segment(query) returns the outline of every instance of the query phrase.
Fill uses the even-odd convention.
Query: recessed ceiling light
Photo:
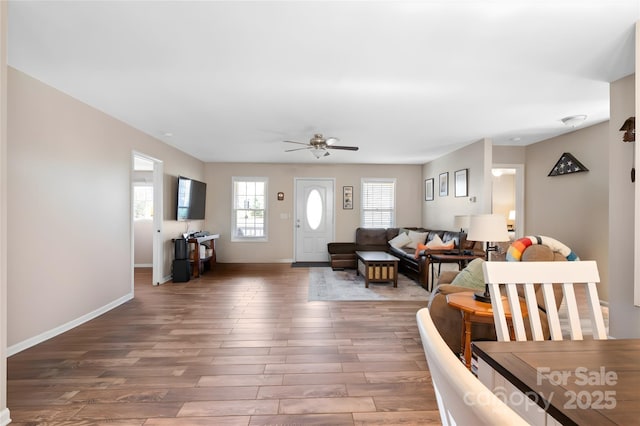
[[[517,142],[521,141],[521,138],[519,137],[512,137],[510,140],[513,142]]]
[[[580,125],[586,120],[587,116],[585,115],[575,115],[573,116],[568,116],[561,119],[562,122],[567,126],[572,127],[576,127]]]
[[[166,137],[172,137],[173,135],[173,133],[171,132],[162,132],[162,135]]]

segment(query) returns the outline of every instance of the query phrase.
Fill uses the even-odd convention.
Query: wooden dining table
[[[488,341],[473,342],[472,351],[478,362],[478,378],[532,424],[593,425],[625,425],[640,424],[640,339],[622,339],[594,340],[578,341],[567,340],[561,341],[492,342]],[[518,392],[529,399],[524,400]]]

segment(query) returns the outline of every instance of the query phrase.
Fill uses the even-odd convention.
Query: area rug
[[[334,271],[329,267],[324,268],[310,268],[309,273],[309,301],[429,301],[430,293],[414,281],[401,274],[398,275],[398,287],[394,288],[392,282],[370,283],[369,288],[365,288],[364,278],[356,274],[355,270]]]

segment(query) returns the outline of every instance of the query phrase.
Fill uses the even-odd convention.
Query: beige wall
[[[545,235],[556,239],[567,245],[583,260],[597,260],[602,282],[599,288],[599,295],[602,300],[608,300],[607,276],[608,272],[608,231],[609,213],[608,209],[609,155],[608,149],[609,127],[607,122],[578,130],[555,138],[527,146],[526,152],[525,193],[526,200],[525,229],[526,235]],[[547,176],[564,152],[570,153],[590,171],[552,177]]]
[[[171,238],[182,232],[184,225],[175,221],[176,175],[181,174],[202,179],[204,175],[204,163],[124,124],[16,70],[9,68],[8,99],[8,247],[8,328],[7,333],[10,352],[18,351],[78,324],[131,298],[133,294],[132,278],[131,173],[133,151],[140,152],[162,161],[164,165],[164,223],[165,258],[162,275],[170,275],[172,252]]]
[[[356,228],[360,225],[360,188],[361,178],[395,178],[397,187],[396,196],[397,226],[420,226],[422,190],[420,183],[421,165],[354,165],[304,164],[253,164],[231,163],[210,163],[206,165],[207,199],[206,229],[213,233],[219,233],[221,237],[216,243],[218,262],[288,262],[294,258],[294,178],[335,178],[336,195],[335,241],[354,241]],[[245,176],[268,177],[268,225],[269,242],[230,242],[231,218],[232,176]],[[354,186],[354,208],[350,210],[342,210],[342,186]],[[285,192],[285,201],[276,201],[276,192]]]
[[[630,181],[630,171],[635,150],[639,142],[629,143],[622,142],[623,133],[618,130],[628,117],[636,116],[635,107],[636,98],[640,99],[634,76],[630,76],[611,83],[611,123],[608,136],[609,166],[608,190],[609,194],[609,228],[608,243],[610,248],[609,269],[610,335],[619,338],[640,338],[640,308],[633,305],[634,265],[634,196],[635,185],[640,185],[640,171],[637,175],[636,184]]]
[[[490,140],[483,139],[430,162],[422,166],[422,181],[424,186],[424,180],[431,178],[435,180],[434,201],[424,201],[424,190],[422,194],[423,212],[422,223],[426,228],[453,230],[454,215],[466,215],[486,213],[491,212],[491,181],[490,177],[492,148]],[[468,168],[468,197],[454,197],[454,173],[458,170]],[[439,197],[438,180],[440,173],[449,172],[449,195],[445,197]],[[470,200],[475,196],[475,201]]]

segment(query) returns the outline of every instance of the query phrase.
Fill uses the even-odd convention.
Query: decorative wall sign
[[[556,176],[588,171],[589,169],[587,168],[575,158],[572,154],[568,153],[563,153],[560,158],[555,165],[548,175],[549,176]]]

